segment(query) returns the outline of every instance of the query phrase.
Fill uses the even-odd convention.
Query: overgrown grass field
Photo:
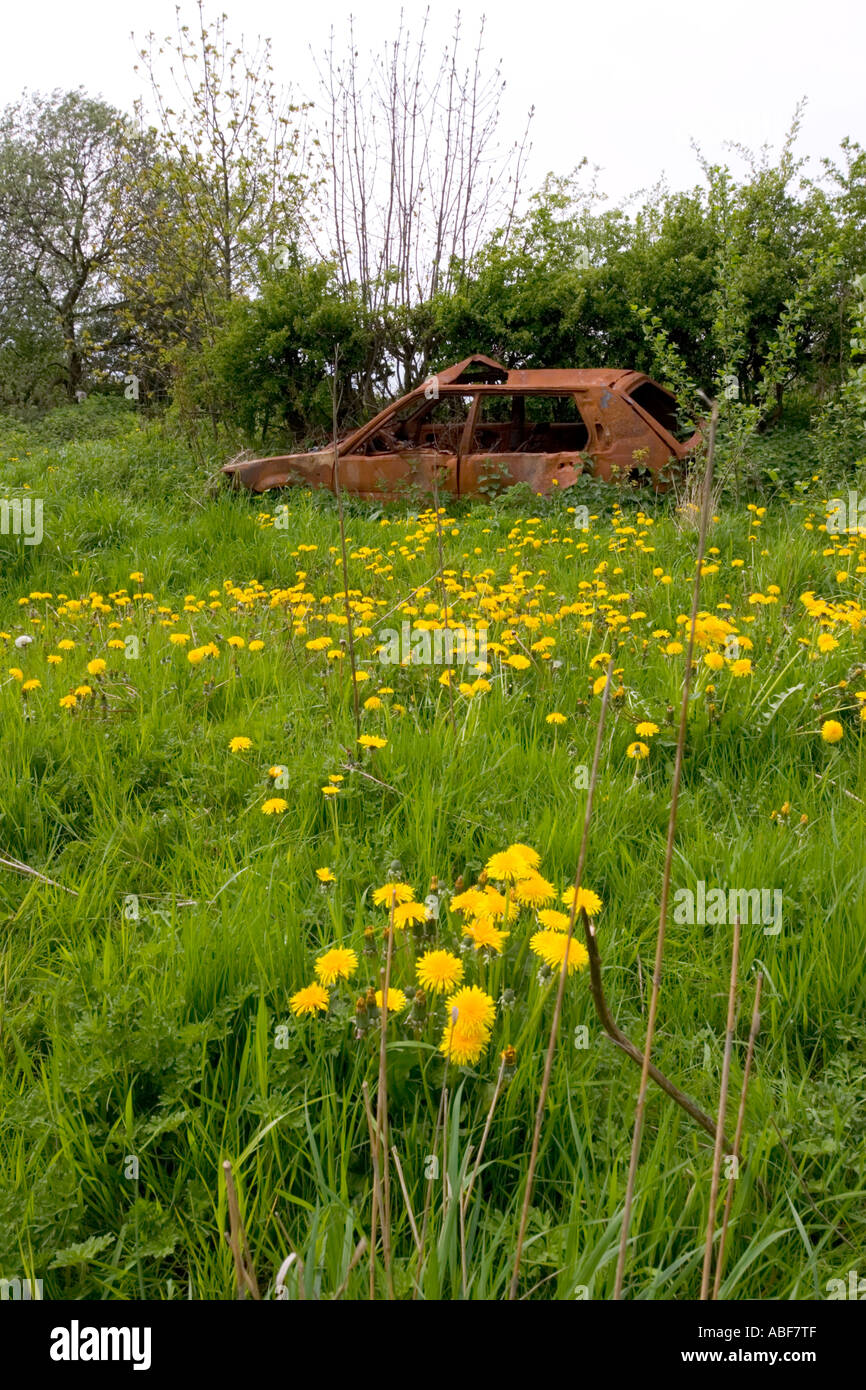
[[[287,1296],[367,1298],[373,1177],[363,1082],[376,1106],[382,1017],[368,992],[380,989],[390,912],[372,894],[396,881],[425,909],[394,931],[386,1057],[391,1156],[391,1276],[396,1297],[502,1299],[508,1290],[558,970],[546,920],[574,879],[607,656],[615,662],[583,883],[602,900],[596,921],[606,995],[619,1027],[644,1046],[697,536],[673,498],[611,488],[447,508],[439,526],[429,505],[347,506],[348,566],[361,732],[382,746],[358,744],[335,499],[307,495],[213,495],[179,443],[133,423],[83,443],[7,430],[0,441],[0,497],[44,498],[43,543],[0,534],[0,911],[3,921],[0,1275],[43,1278],[46,1298],[224,1299],[236,1292],[223,1165],[230,1160],[260,1291],[273,1298],[277,1271],[292,1250],[300,1257],[286,1279]],[[756,974],[763,972],[763,1001],[720,1292],[723,1299],[827,1297],[827,1281],[866,1267],[864,1063],[866,540],[825,530],[826,504],[841,486],[805,467],[797,487],[779,488],[766,504],[720,498],[709,533],[672,875],[671,896],[694,887],[781,890],[781,929],[744,923],[727,1129],[734,1130]],[[577,926],[519,1283],[524,1299],[611,1297],[639,1073],[598,1023]],[[624,1284],[629,1299],[697,1297],[710,1197],[713,1140],[655,1087],[650,1088]],[[653,1061],[706,1112],[718,1109],[733,927],[669,917]],[[486,631],[489,671],[380,662],[383,628],[448,622]],[[448,1046],[449,990],[420,989],[424,957],[441,950],[458,963],[456,983],[484,990],[494,1014],[461,1064]],[[538,853],[534,894],[488,861],[515,844]],[[315,966],[333,946],[349,951],[332,982]],[[450,902],[480,881],[486,906]],[[374,1269],[376,1297],[388,1293],[381,1245]],[[586,503],[589,529],[576,528],[574,506]],[[481,1163],[465,1196],[495,1097]]]

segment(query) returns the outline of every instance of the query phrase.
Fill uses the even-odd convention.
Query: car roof
[[[482,354],[473,355],[433,375],[406,395],[392,402],[369,421],[343,438],[339,445],[339,454],[347,454],[404,406],[427,395],[427,384],[435,380],[439,388],[449,395],[482,391],[506,394],[510,391],[564,393],[579,390],[608,389],[624,395],[639,385],[650,380],[645,374],[634,370],[607,368],[575,369],[568,368],[510,369]],[[659,390],[671,395],[665,388],[653,383]],[[658,432],[659,426],[653,423],[653,428]]]
[[[646,379],[644,374],[626,369],[604,368],[576,369],[570,368],[509,369],[483,354],[476,354],[433,375],[441,386],[465,386],[476,389],[482,386],[499,386],[503,388],[518,388],[526,390],[560,388],[564,390],[601,386],[606,387],[623,384],[625,378],[632,378],[635,382]]]

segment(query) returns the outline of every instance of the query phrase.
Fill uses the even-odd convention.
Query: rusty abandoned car
[[[382,501],[399,499],[410,489],[447,496],[485,496],[523,481],[539,494],[570,486],[584,472],[608,482],[623,477],[644,477],[659,490],[667,486],[671,469],[682,465],[701,440],[700,428],[685,440],[678,437],[675,397],[640,371],[613,369],[557,369],[509,370],[484,355],[475,355],[438,373],[337,442],[340,489],[359,497]],[[257,492],[294,485],[335,490],[333,445],[317,451],[228,463],[222,471],[232,482]]]

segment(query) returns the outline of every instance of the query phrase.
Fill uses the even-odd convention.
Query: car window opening
[[[677,439],[686,437],[691,431],[682,429],[678,420],[675,398],[665,390],[652,382],[645,382],[630,392],[631,399],[639,406],[670,434]]]
[[[507,453],[543,453],[576,452],[585,448],[589,441],[589,433],[573,394],[559,396],[522,394],[512,396],[496,394],[482,396],[472,444],[472,452]]]

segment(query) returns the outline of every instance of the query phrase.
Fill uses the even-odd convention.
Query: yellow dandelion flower
[[[482,889],[475,886],[454,895],[450,900],[450,905],[452,910],[463,913],[470,913],[476,915],[483,910],[486,904],[486,898]]]
[[[72,709],[76,707],[77,703],[77,697],[72,693],[60,698],[59,703],[60,707],[66,709]]]
[[[358,956],[354,950],[341,947],[335,947],[330,949],[317,959],[314,966],[315,973],[323,985],[330,986],[338,980],[347,980],[358,968]]]
[[[626,754],[630,759],[641,760],[648,757],[650,750],[648,745],[640,741],[634,741],[627,746]]]
[[[414,890],[410,885],[400,882],[394,882],[385,884],[373,891],[373,901],[375,905],[390,908],[392,901],[399,905],[414,900]]]
[[[529,876],[532,871],[523,854],[509,849],[492,855],[485,866],[487,874],[495,880],[512,883]]]
[[[543,909],[537,913],[539,923],[550,930],[559,931],[567,931],[570,923],[570,914],[561,912],[553,909]]]
[[[262,805],[262,813],[266,815],[281,814],[285,812],[288,808],[288,802],[281,798],[269,798]]]
[[[88,663],[87,668],[88,673],[92,676],[97,676],[101,674],[106,670],[107,664],[104,659],[98,658]]]
[[[492,884],[486,884],[484,890],[484,902],[482,910],[496,918],[505,918],[507,909],[508,921],[514,920],[519,914],[520,906],[512,897],[508,898],[500,892]]]
[[[379,736],[373,735],[361,735],[357,741],[359,745],[366,749],[383,749],[387,744],[388,740]]]
[[[467,1036],[487,1034],[494,1023],[496,1009],[494,1001],[488,994],[477,986],[464,986],[446,998],[446,1009],[453,1021],[455,1008],[457,1012],[456,1024]]]
[[[595,917],[602,910],[602,901],[594,891],[582,887],[578,890],[577,911],[582,908],[588,916]],[[574,900],[574,886],[565,889],[560,900],[570,909]]]
[[[401,1012],[407,1005],[408,1001],[407,996],[402,990],[394,988],[389,988],[388,993],[388,1012]],[[375,995],[376,1004],[379,1009],[382,1009],[383,995],[382,990],[376,990]]]
[[[252,749],[252,741],[249,737],[243,736],[236,736],[231,738],[228,746],[230,751],[234,753],[246,751]]]
[[[566,716],[556,711],[549,713],[545,718],[545,722],[552,725],[563,725],[566,721]]]
[[[540,906],[555,899],[556,895],[555,886],[536,873],[532,873],[527,877],[517,882],[514,888],[514,895],[518,902],[530,906]]]
[[[523,858],[530,869],[534,870],[539,867],[541,860],[539,853],[532,847],[520,842],[515,842],[507,847],[509,852],[518,854]]]
[[[476,949],[488,949],[500,954],[509,935],[506,931],[495,927],[493,920],[489,915],[484,915],[467,924],[464,928],[464,934],[471,939]]]
[[[307,1014],[311,1015],[321,1011],[327,1011],[329,997],[326,989],[320,983],[312,983],[291,996],[289,1003],[292,1013],[297,1017]]]
[[[824,741],[829,744],[835,744],[841,740],[844,732],[843,727],[838,721],[830,719],[823,722],[821,730],[821,736]]]
[[[552,969],[561,968],[564,961],[567,936],[560,932],[544,930],[534,934],[530,941],[530,949],[537,955]],[[589,959],[587,951],[581,943],[572,938],[568,946],[568,973],[585,968]]]
[[[464,968],[462,960],[452,953],[442,949],[427,951],[416,963],[416,976],[422,988],[433,993],[446,992],[460,983],[463,978]]]
[[[393,913],[393,924],[395,929],[403,929],[408,925],[427,921],[428,911],[424,904],[409,900],[395,907]]]
[[[659,727],[653,723],[648,721],[644,721],[636,725],[635,732],[639,737],[647,738],[652,737],[659,732]]]
[[[324,866],[315,870],[316,876],[321,883],[331,883],[336,882],[336,877],[330,867]]]
[[[481,1057],[488,1043],[488,1035],[484,1034],[477,1035],[468,1033],[458,1024],[448,1023],[438,1050],[448,1059],[456,1065],[474,1065]]]

